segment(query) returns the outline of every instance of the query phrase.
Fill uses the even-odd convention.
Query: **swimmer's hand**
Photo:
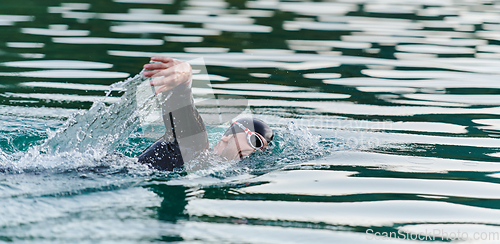
[[[192,69],[189,63],[172,58],[164,57],[152,57],[151,61],[156,63],[150,63],[143,66],[146,71],[142,74],[146,77],[157,78],[151,80],[150,84],[155,87],[155,94],[159,94],[163,92],[167,91],[181,84],[189,81],[192,77]]]

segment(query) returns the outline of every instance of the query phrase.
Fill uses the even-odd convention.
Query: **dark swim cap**
[[[265,138],[268,143],[272,141],[274,135],[272,130],[270,126],[268,125],[263,121],[259,119],[251,118],[243,118],[236,121],[240,123],[250,130],[257,133],[261,135]],[[233,125],[226,131],[224,135],[228,135],[233,133],[231,129],[231,127],[235,127],[233,128],[236,133],[240,132],[244,132],[240,127],[236,126]]]

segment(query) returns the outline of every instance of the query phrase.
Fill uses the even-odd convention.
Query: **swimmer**
[[[154,87],[156,95],[161,96],[163,120],[166,130],[164,135],[138,156],[138,162],[150,165],[156,169],[169,171],[182,169],[184,163],[196,157],[202,152],[208,150],[208,137],[204,123],[194,104],[191,87],[192,79],[192,67],[187,63],[176,59],[164,57],[152,57],[151,59],[154,63],[145,64],[143,76],[152,78],[150,85]],[[256,151],[265,151],[273,137],[273,131],[266,123],[261,120],[253,118],[243,118],[232,123],[220,140],[211,150],[226,160],[241,159],[246,157]]]

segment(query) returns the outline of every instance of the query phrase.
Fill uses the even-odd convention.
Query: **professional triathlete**
[[[249,155],[258,150],[262,151],[266,149],[273,138],[273,131],[266,123],[261,120],[253,118],[242,118],[232,123],[220,140],[212,149],[208,148],[209,143],[205,125],[194,104],[191,87],[192,79],[192,69],[189,64],[176,59],[163,57],[151,57],[152,63],[144,64],[144,76],[155,78],[151,80],[151,84],[155,89],[155,94],[161,96],[163,121],[166,128],[165,134],[137,157],[139,162],[150,165],[157,169],[170,171],[175,170],[182,170],[184,163],[194,159],[203,151],[210,150],[227,160],[240,159]]]

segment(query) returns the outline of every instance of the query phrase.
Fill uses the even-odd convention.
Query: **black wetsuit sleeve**
[[[181,84],[173,89],[162,94],[162,114],[166,132],[162,137],[143,152],[138,157],[139,162],[150,165],[156,169],[169,171],[182,169],[184,162],[187,162],[195,157],[201,152],[208,148],[208,138],[205,125],[194,104],[191,88],[188,84]]]

